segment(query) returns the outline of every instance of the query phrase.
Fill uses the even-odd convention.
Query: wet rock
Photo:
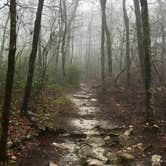
[[[125,145],[130,136],[133,132],[133,128],[129,128],[131,129],[126,130],[123,134],[119,136],[119,140],[122,145]]]
[[[13,142],[12,141],[8,141],[7,144],[8,148],[12,148],[13,146]]]
[[[132,151],[132,147],[128,147],[126,148],[128,151]]]
[[[107,161],[107,159],[104,155],[104,149],[101,147],[94,147],[86,145],[86,146],[81,147],[79,154],[80,154],[80,157],[89,157],[97,159],[103,161]]]
[[[51,163],[50,161],[49,166],[58,166],[58,165],[53,163],[52,161]]]
[[[109,136],[108,136],[104,137],[105,142],[106,141],[108,141],[112,138]]]
[[[118,153],[117,154],[117,164],[124,166],[136,166],[135,159],[136,158],[132,155],[128,153],[120,152]]]
[[[90,101],[93,102],[97,102],[97,99],[92,98]]]
[[[162,159],[161,161],[162,156],[156,154],[154,155],[153,155],[151,159],[152,165],[153,166],[161,166]]]
[[[73,97],[80,99],[90,99],[90,96],[88,95],[73,95]]]
[[[88,166],[103,166],[103,162],[99,160],[95,159],[88,159],[87,162]]]
[[[107,159],[108,157],[109,162],[114,163],[114,164],[117,163],[117,154],[115,153],[108,152],[106,155]]]
[[[96,146],[101,146],[105,145],[105,140],[104,142],[103,138],[99,137],[92,137],[87,140],[87,141],[89,145]]]
[[[75,148],[75,145],[73,144],[68,143],[67,145],[67,143],[63,143],[59,144],[54,142],[52,145],[57,148],[64,150],[69,150],[67,151],[73,152]]]
[[[143,150],[144,145],[142,143],[138,143],[138,144],[131,146],[134,148],[139,150]]]

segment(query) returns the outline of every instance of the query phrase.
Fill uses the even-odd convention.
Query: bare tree
[[[0,161],[5,162],[7,161],[7,143],[8,135],[9,121],[10,109],[12,93],[14,77],[15,69],[15,61],[16,43],[16,0],[10,0],[10,39],[9,51],[8,58],[8,65],[6,81],[5,92],[5,96],[4,103],[2,109],[2,125],[0,141]]]
[[[34,32],[33,39],[32,48],[29,61],[29,67],[27,79],[25,90],[21,112],[23,114],[27,114],[29,100],[31,95],[32,85],[33,78],[35,66],[35,62],[37,53],[37,49],[39,37],[41,25],[41,21],[42,13],[43,8],[44,0],[39,0],[37,13],[36,16],[35,24],[34,28]]]

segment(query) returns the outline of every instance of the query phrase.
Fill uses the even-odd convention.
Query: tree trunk
[[[102,30],[101,37],[101,71],[102,85],[102,89],[104,93],[106,89],[106,85],[105,70],[105,52],[104,48],[105,42],[105,25],[104,21],[105,17],[104,15],[106,6],[106,0],[100,0],[102,15],[102,21],[101,32]]]
[[[143,29],[143,40],[145,56],[145,84],[146,102],[146,120],[150,122],[152,122],[154,119],[155,110],[154,105],[153,85],[152,80],[152,66],[151,47],[150,30],[149,22],[148,5],[147,0],[141,0],[142,17]]]
[[[126,5],[126,0],[123,0],[123,5],[124,19],[125,26],[126,32],[126,81],[128,87],[130,84],[130,49],[129,34],[129,19],[127,14]]]
[[[4,103],[2,109],[2,124],[0,142],[0,161],[5,162],[7,161],[7,143],[8,135],[9,121],[10,109],[12,93],[14,77],[15,69],[15,61],[16,43],[16,0],[10,0],[10,20],[11,18],[10,25],[10,42],[8,58],[8,67],[6,81],[5,92],[5,96]]]
[[[141,73],[143,82],[143,84],[145,79],[144,76],[144,70],[145,72],[144,64],[145,58],[143,46],[143,34],[142,25],[142,21],[140,7],[139,0],[134,0],[135,11],[136,19],[136,24],[137,34],[138,50],[139,57],[140,63]]]
[[[159,80],[161,84],[165,84],[164,83],[165,69],[164,71],[165,67],[165,61],[164,57],[165,59],[166,47],[166,39],[165,24],[165,15],[164,10],[166,9],[162,6],[164,6],[164,3],[160,0],[158,0],[160,12],[161,20],[161,29],[162,41],[161,56],[161,73],[160,80]]]
[[[25,90],[24,99],[23,97],[23,102],[21,110],[22,115],[23,114],[27,114],[29,100],[31,95],[32,84],[34,72],[35,66],[35,62],[37,53],[37,49],[39,37],[41,25],[41,21],[42,13],[43,8],[44,0],[39,0],[37,13],[36,16],[35,24],[34,29],[33,41],[32,46],[32,50],[30,56],[29,63],[29,67],[27,79]]]
[[[67,77],[66,76],[66,43],[67,27],[67,16],[66,5],[66,1],[64,0],[60,0],[62,1],[61,4],[62,2],[60,9],[61,7],[61,17],[63,26],[63,30],[62,43],[61,47],[62,61],[62,70],[63,78]]]
[[[92,34],[90,33],[92,33],[92,29],[93,17],[93,11],[94,13],[93,9],[94,10],[92,6],[91,16],[90,21],[88,27],[88,45],[87,56],[86,69],[85,68],[86,72],[86,78],[85,79],[87,83],[89,73],[89,69],[90,61],[91,51],[92,47],[91,49],[92,42],[91,38]]]
[[[5,44],[6,38],[6,33],[9,20],[9,15],[8,13],[7,19],[5,23],[4,30],[3,34],[1,47],[0,52],[0,68],[3,62],[3,56]]]

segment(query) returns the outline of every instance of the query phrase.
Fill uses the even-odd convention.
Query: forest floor
[[[27,121],[27,125],[26,127],[20,125],[26,123],[18,122],[18,128],[10,129],[13,133],[21,130],[24,137],[23,142],[17,141],[21,136],[17,135],[17,139],[10,136],[12,144],[10,152],[12,157],[16,162],[16,166],[101,166],[114,166],[120,163],[129,163],[133,166],[135,161],[138,166],[150,166],[152,162],[151,159],[153,156],[153,160],[162,160],[161,165],[166,165],[166,132],[165,103],[166,91],[159,89],[156,92],[156,100],[157,117],[159,120],[151,127],[147,124],[144,123],[144,102],[143,92],[139,91],[129,90],[128,91],[122,88],[113,88],[104,96],[100,94],[100,88],[93,87],[82,84],[79,90],[71,93],[65,97],[61,94],[53,91],[47,91],[45,98],[39,97],[38,102],[34,105],[31,106],[32,116],[39,122],[38,129],[33,129],[28,120],[22,119],[23,122]],[[34,113],[34,112],[43,112],[37,118]]]

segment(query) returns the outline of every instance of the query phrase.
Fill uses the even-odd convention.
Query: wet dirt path
[[[97,100],[93,93],[93,91],[85,85],[83,83],[80,90],[75,94],[69,96],[69,97],[73,104],[75,109],[75,115],[70,116],[65,118],[61,121],[64,125],[64,129],[69,132],[69,137],[63,138],[63,142],[61,144],[53,143],[53,144],[57,149],[57,147],[66,149],[66,153],[59,159],[59,162],[54,163],[60,166],[71,166],[96,165],[109,166],[109,164],[106,164],[109,160],[107,156],[108,152],[106,148],[106,143],[108,143],[111,139],[109,132],[107,133],[104,131],[112,130],[118,127],[112,124],[109,120],[104,119],[100,116],[102,113],[97,102]]]
[[[105,166],[111,166],[109,161],[110,153],[108,149],[111,141],[111,145],[114,141],[114,138],[118,136],[115,132],[111,133],[119,127],[113,124],[112,124],[109,117],[102,117],[103,114],[100,109],[99,105],[92,89],[81,83],[81,89],[76,93],[68,96],[72,103],[73,103],[74,111],[64,114],[60,115],[58,120],[56,120],[55,127],[60,129],[60,135],[51,137],[50,141],[48,146],[44,147],[39,147],[32,152],[25,160],[27,164],[21,163],[20,166],[25,166],[29,164],[32,166],[38,166],[36,165],[45,166]]]

